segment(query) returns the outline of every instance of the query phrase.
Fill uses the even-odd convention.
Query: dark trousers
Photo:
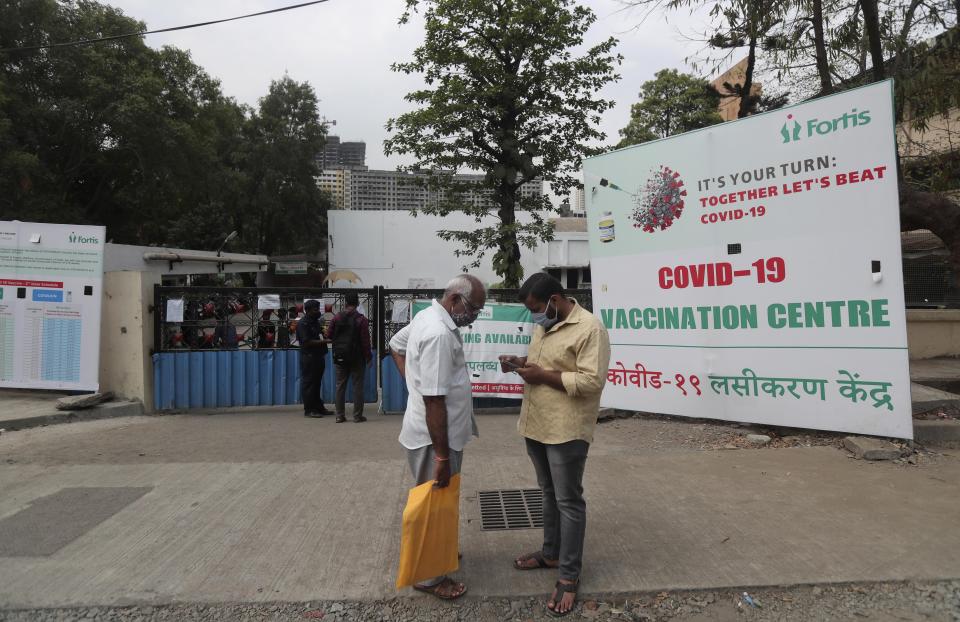
[[[358,362],[344,365],[335,364],[336,386],[336,397],[335,406],[337,415],[344,415],[347,385],[348,380],[353,380],[353,416],[357,417],[363,415],[364,403],[364,377],[367,363],[362,359]]]
[[[318,412],[324,412],[325,408],[322,400],[321,387],[325,366],[325,356],[320,354],[307,354],[301,353],[300,359],[301,385],[301,395],[305,413]]]
[[[589,446],[587,442],[580,440],[551,445],[525,438],[528,453],[534,465],[539,485],[543,492],[543,519],[544,533],[542,553],[546,559],[559,559],[559,578],[566,580],[576,581],[581,574],[586,520],[586,505],[583,495],[582,479]]]

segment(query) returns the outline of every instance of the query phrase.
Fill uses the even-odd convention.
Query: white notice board
[[[98,380],[105,227],[0,221],[0,387],[35,388],[97,391],[99,386]]]
[[[900,241],[892,82],[883,82],[788,108],[587,159],[584,173],[592,262],[594,311],[611,332],[612,358],[603,400],[605,406],[689,416],[909,438],[913,435]]]

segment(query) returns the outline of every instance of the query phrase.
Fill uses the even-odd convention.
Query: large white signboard
[[[606,406],[690,416],[911,438],[911,406],[901,260],[891,82],[884,82],[762,115],[591,158],[583,164],[592,260],[594,308],[611,333],[612,359],[602,403]]]
[[[0,387],[11,387],[98,391],[101,310],[105,229],[97,226],[80,226],[0,221]]]
[[[488,303],[482,310],[478,318],[471,326],[460,329],[463,340],[464,352],[472,382],[473,397],[494,397],[522,399],[524,384],[521,378],[514,372],[502,373],[499,362],[499,355],[526,356],[534,328],[530,312],[521,304]],[[413,307],[414,314],[430,306],[431,301],[415,301]]]

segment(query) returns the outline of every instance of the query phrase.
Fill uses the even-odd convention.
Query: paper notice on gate
[[[410,309],[411,305],[409,300],[396,300],[393,302],[392,313],[392,322],[397,323],[405,323],[410,321]]]
[[[258,309],[263,310],[274,310],[281,309],[280,296],[277,294],[258,295]]]
[[[184,308],[184,299],[168,299],[166,303],[166,316],[165,318],[166,322],[175,323],[179,323],[183,322]]]

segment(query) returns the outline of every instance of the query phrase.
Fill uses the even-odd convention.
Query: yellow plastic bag
[[[460,474],[455,474],[450,479],[449,487],[435,488],[432,481],[410,489],[403,515],[399,566],[396,587],[400,589],[418,582],[450,573],[458,570],[459,530],[459,508]]]

